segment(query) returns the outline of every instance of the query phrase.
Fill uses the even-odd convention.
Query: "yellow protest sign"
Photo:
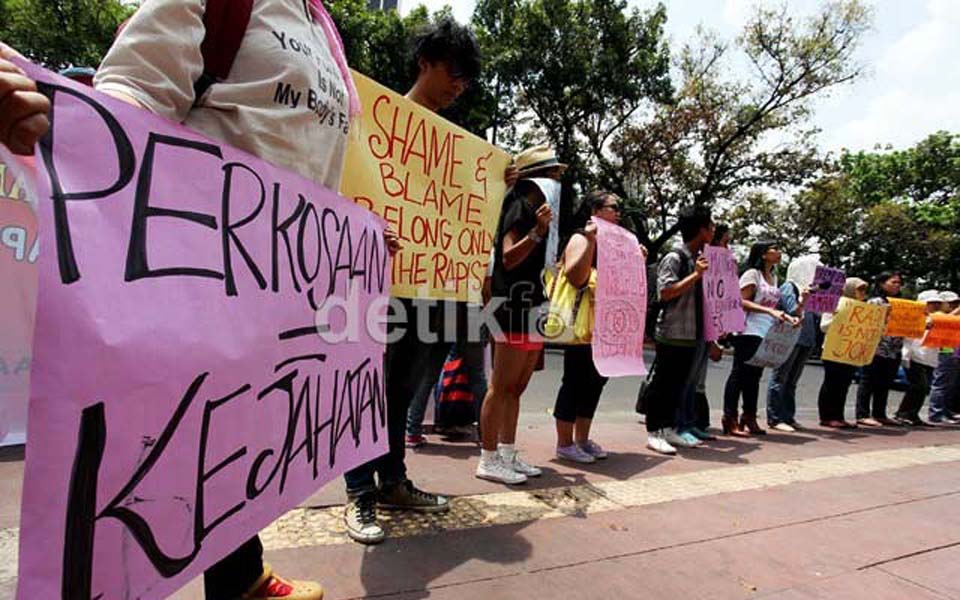
[[[886,313],[889,307],[874,305],[844,297],[840,301],[838,308],[830,324],[823,347],[822,359],[857,366],[864,366],[872,362],[885,328]]]
[[[923,343],[924,346],[942,348],[960,348],[960,316],[955,316],[939,313],[931,314],[933,325]]]
[[[403,248],[393,260],[392,295],[399,297],[426,297],[478,301],[505,192],[504,173],[511,160],[510,156],[485,141],[359,73],[353,73],[363,108],[362,117],[353,126],[347,148],[341,194],[383,217],[401,239]]]
[[[923,337],[926,331],[926,303],[894,298],[888,298],[890,305],[890,312],[885,335],[895,337],[913,338],[918,339]]]

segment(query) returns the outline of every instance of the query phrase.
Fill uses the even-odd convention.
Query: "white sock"
[[[515,444],[510,444],[498,443],[498,451],[500,455],[512,459],[516,452]]]
[[[498,459],[498,452],[481,449],[481,462],[486,464],[490,464]]]

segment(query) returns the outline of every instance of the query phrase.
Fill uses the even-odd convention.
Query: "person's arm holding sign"
[[[566,276],[569,282],[579,289],[588,283],[597,245],[597,224],[590,222],[585,226],[583,234],[573,234],[564,251],[563,263]]]
[[[662,288],[659,292],[660,300],[664,302],[669,302],[681,296],[689,291],[702,278],[704,273],[709,269],[709,262],[706,257],[701,256],[696,259],[694,272],[682,279],[672,284]],[[684,260],[681,256],[679,260]]]
[[[764,306],[753,301],[756,285],[752,284],[741,288],[742,303],[744,311],[768,314],[778,321],[789,322],[795,324],[799,321],[780,308],[772,308]]]
[[[540,202],[535,212],[536,225],[525,233],[511,227],[504,236],[503,245],[503,263],[506,270],[512,270],[524,262],[535,248],[543,241],[548,231],[552,217],[552,211],[538,191],[534,191]],[[508,209],[507,222],[516,221],[518,216],[511,217],[512,213],[520,211],[525,208],[519,204],[530,202],[526,196],[519,196],[514,205]]]

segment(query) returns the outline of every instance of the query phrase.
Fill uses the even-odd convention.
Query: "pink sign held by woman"
[[[703,292],[704,332],[706,341],[714,341],[727,334],[742,332],[746,325],[745,317],[742,306],[737,263],[731,251],[718,246],[706,246],[703,253],[709,262],[709,267],[703,276]]]
[[[647,290],[645,259],[641,247],[634,234],[617,225],[596,218],[592,221],[597,225],[598,254],[594,333],[592,340],[593,359],[599,373],[606,377],[615,377],[647,374],[643,356],[643,345],[646,316]]]

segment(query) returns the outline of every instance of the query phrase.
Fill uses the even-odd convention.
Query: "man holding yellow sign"
[[[352,73],[363,107],[361,119],[351,130],[340,193],[382,217],[402,245],[392,264],[392,296],[400,298],[404,314],[390,321],[384,364],[389,438],[389,454],[345,474],[349,501],[343,518],[350,538],[362,543],[378,543],[385,537],[376,515],[376,507],[442,513],[449,508],[448,498],[418,490],[407,477],[405,462],[405,427],[412,399],[425,404],[424,383],[435,383],[453,339],[443,327],[448,306],[437,306],[436,299],[456,300],[462,313],[465,301],[480,302],[482,284],[493,243],[493,234],[506,190],[516,177],[509,155],[435,114],[453,103],[480,72],[479,49],[471,31],[447,17],[421,34],[415,41],[414,58],[419,76],[405,98],[356,72]],[[472,371],[483,377],[482,346],[466,344],[474,357]],[[463,332],[455,332],[457,341],[467,342]]]

